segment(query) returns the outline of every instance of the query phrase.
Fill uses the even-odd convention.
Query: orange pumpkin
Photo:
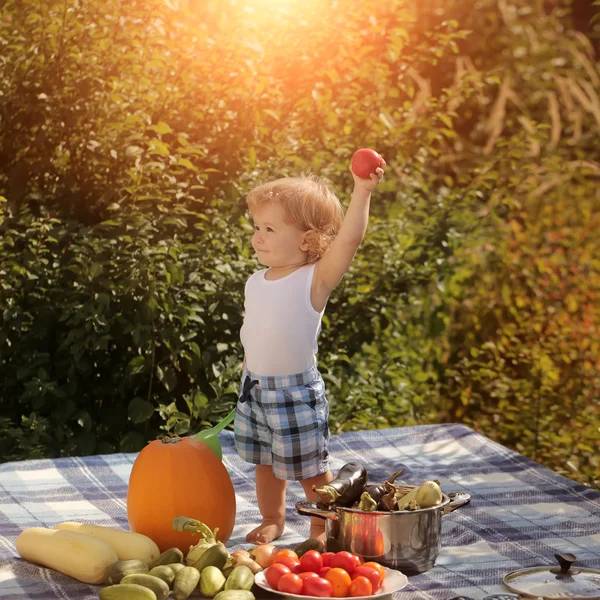
[[[179,516],[197,519],[212,529],[219,528],[217,539],[225,543],[231,535],[235,523],[236,503],[233,485],[227,470],[220,459],[205,445],[191,438],[175,438],[152,441],[139,454],[134,463],[130,478],[127,497],[127,513],[131,531],[148,536],[156,543],[162,552],[176,546],[186,555],[190,547],[202,539],[196,534],[175,531],[172,526],[173,518]]]

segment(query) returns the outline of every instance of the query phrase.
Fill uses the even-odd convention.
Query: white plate
[[[407,585],[408,581],[407,577],[402,572],[384,567],[385,573],[385,577],[383,585],[377,593],[369,596],[360,596],[354,597],[350,600],[370,600],[374,598],[383,598],[389,596],[393,593],[403,588]],[[266,579],[265,571],[261,571],[255,575],[255,583],[261,588],[267,591],[272,592],[293,600],[304,600],[308,598],[318,598],[314,596],[301,595],[286,593],[273,589],[269,584]],[[340,600],[339,598],[327,597],[323,597],[319,600]]]

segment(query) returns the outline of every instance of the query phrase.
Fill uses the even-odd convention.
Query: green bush
[[[214,399],[236,394],[229,382],[240,365],[230,347],[236,349],[245,262],[227,259],[227,251],[241,245],[241,239],[232,238],[219,214],[212,215],[212,226],[220,226],[224,236],[206,230],[207,216],[180,207],[168,213],[151,217],[146,210],[118,210],[118,215],[91,228],[69,226],[56,218],[35,219],[23,208],[18,219],[6,221],[2,239],[3,270],[7,276],[2,285],[4,301],[3,326],[0,334],[3,405],[11,415],[27,414],[21,425],[15,418],[3,437],[3,453],[52,455],[136,450],[158,434],[158,419],[152,419],[156,409],[175,433],[187,433],[192,416],[198,423],[226,409],[214,406]],[[181,399],[180,410],[172,399]]]
[[[588,42],[569,28],[566,11],[547,14],[525,2],[463,1],[452,6],[396,1],[376,7],[355,3],[316,22],[297,13],[312,7],[275,6],[265,15],[224,0],[188,3],[98,1],[72,7],[67,0],[40,3],[7,1],[0,27],[3,112],[0,121],[0,156],[8,168],[0,174],[0,303],[3,308],[0,330],[0,456],[4,459],[137,450],[165,429],[180,434],[195,431],[225,414],[235,402],[242,350],[239,342],[244,282],[257,265],[251,253],[243,196],[250,186],[268,178],[311,170],[328,177],[345,202],[351,188],[347,167],[355,147],[376,147],[388,161],[388,175],[374,197],[369,232],[346,278],[330,299],[320,342],[320,365],[327,382],[334,431],[459,420],[559,471],[591,484],[598,470],[598,241],[599,103],[600,69]]]

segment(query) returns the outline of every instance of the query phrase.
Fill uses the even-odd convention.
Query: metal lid
[[[570,566],[577,560],[575,554],[554,554],[560,566],[533,567],[511,572],[504,577],[504,584],[513,591],[523,596],[538,597],[548,599],[567,598],[571,600],[600,600],[600,570],[575,567]]]

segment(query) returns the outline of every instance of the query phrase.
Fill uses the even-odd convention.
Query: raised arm
[[[312,293],[313,307],[318,310],[324,306],[330,294],[340,282],[343,276],[348,269],[365,234],[368,222],[371,194],[384,175],[385,160],[382,165],[370,179],[362,179],[352,173],[355,184],[348,209],[339,232],[328,251],[324,255],[316,264]]]

